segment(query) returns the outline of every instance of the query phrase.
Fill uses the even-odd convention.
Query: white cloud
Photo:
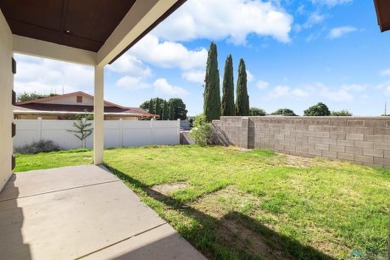
[[[142,39],[134,46],[130,49],[129,53],[138,59],[156,66],[164,68],[179,68],[182,70],[189,70],[197,68],[202,68],[205,66],[207,58],[207,50],[203,48],[196,50],[189,50],[184,46],[182,44],[168,41],[160,42],[158,38],[149,34]]]
[[[45,94],[48,94],[52,92],[62,94],[62,92],[67,93],[77,91],[84,91],[90,94],[93,90],[94,82],[94,75],[92,67],[40,58],[33,57],[16,54],[14,56],[17,61],[17,71],[15,78],[14,88],[17,93],[28,92],[33,92]]]
[[[344,26],[343,27],[339,27],[333,28],[330,32],[329,31],[328,38],[332,39],[336,39],[341,37],[346,34],[349,33],[353,32],[357,30],[357,28],[350,26]]]
[[[128,53],[126,53],[123,55],[111,65],[107,66],[108,69],[114,72],[139,77],[148,77],[152,75],[152,73],[151,69],[140,60]]]
[[[302,26],[306,29],[310,28],[317,24],[321,23],[325,18],[325,16],[320,14],[321,13],[315,12],[309,16],[307,22]]]
[[[260,89],[260,90],[264,90],[268,88],[269,87],[269,83],[264,81],[258,81],[256,85],[256,87]]]
[[[314,4],[318,4],[330,6],[330,7],[338,5],[352,3],[353,0],[312,0],[313,5]]]
[[[162,97],[183,97],[188,95],[188,93],[185,89],[180,87],[174,86],[168,83],[167,79],[163,78],[160,78],[155,81],[154,82],[153,84],[155,91],[156,94],[161,96]]]
[[[297,97],[307,97],[311,94],[310,93],[302,89],[298,88],[294,89],[291,93],[293,95]]]
[[[182,74],[182,77],[187,80],[187,81],[196,83],[200,84],[204,84],[205,75],[205,71],[203,70],[192,70],[188,71],[184,71]]]
[[[342,85],[336,88],[327,86],[321,83],[313,83],[315,84],[308,85],[305,87],[308,92],[313,96],[315,96],[318,98],[325,98],[332,101],[339,102],[345,102],[354,100],[354,95],[358,92],[362,92],[366,89],[365,85],[356,84]]]
[[[248,70],[246,70],[247,76],[247,81],[250,82],[254,80],[254,77],[252,73]]]
[[[272,98],[278,98],[282,97],[287,96],[290,94],[290,87],[282,85],[278,85],[270,92],[269,96]]]
[[[390,76],[390,68],[389,68],[382,70],[380,73],[381,76]]]
[[[290,42],[289,34],[294,18],[273,2],[252,1],[244,0],[231,0],[227,1],[223,0],[193,0],[187,2],[176,12],[154,30],[152,33],[163,39],[174,41],[187,41],[197,39],[221,40],[226,38],[231,42],[238,45],[246,43],[246,39],[249,34],[255,34],[261,36],[270,36],[281,42]]]
[[[377,85],[377,89],[381,90],[386,96],[390,96],[390,81],[388,81]]]
[[[307,91],[300,88],[298,88],[292,89],[291,87],[283,85],[277,85],[269,94],[269,96],[272,98],[291,97],[293,96],[294,97],[302,98],[310,96],[310,93]]]
[[[136,77],[128,76],[124,76],[119,79],[116,84],[117,84],[118,87],[130,90],[137,90],[149,88],[151,87],[151,85],[144,82],[143,81],[142,77]]]

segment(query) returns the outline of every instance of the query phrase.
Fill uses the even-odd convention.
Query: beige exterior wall
[[[0,144],[0,192],[12,174],[12,162],[11,162],[13,150],[12,130],[11,125],[13,121],[13,115],[12,96],[13,84],[12,61],[13,52],[12,35],[11,31],[0,9],[0,83]]]

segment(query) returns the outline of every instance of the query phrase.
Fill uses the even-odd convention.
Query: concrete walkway
[[[189,243],[179,236],[177,232],[139,199],[129,188],[102,166],[88,165],[26,172],[13,175],[0,195],[0,259],[206,259],[192,247]]]

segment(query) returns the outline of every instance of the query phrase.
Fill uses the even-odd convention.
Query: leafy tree
[[[245,63],[243,59],[240,59],[238,74],[238,77],[236,93],[236,115],[239,116],[248,116],[249,114],[249,98],[247,90],[247,75],[246,70]]]
[[[195,139],[195,144],[199,145],[200,146],[206,146],[211,143],[211,139],[212,131],[211,123],[207,122],[205,114],[201,114],[196,116],[193,124],[193,127],[189,135]]]
[[[175,116],[173,104],[168,103],[169,109],[169,120],[174,120],[174,114]]]
[[[233,70],[233,66],[232,57],[230,54],[225,61],[224,75],[222,91],[223,92],[221,108],[221,115],[224,116],[233,116],[235,115],[234,94],[234,85]]]
[[[320,102],[310,107],[304,111],[304,115],[307,116],[330,116],[331,113],[326,105]]]
[[[87,120],[89,120],[90,116],[91,115],[86,112],[85,111],[84,115],[77,115],[76,118],[78,118],[76,122],[73,123],[75,130],[67,130],[68,132],[72,132],[81,142],[82,140],[83,148],[86,148],[86,141],[87,137],[91,135],[93,131],[92,124],[92,122],[88,122]]]
[[[149,111],[149,107],[150,101],[146,101],[144,102],[140,105],[140,109],[141,108],[145,110]]]
[[[162,120],[168,120],[169,118],[169,111],[168,104],[166,100],[164,100],[163,103],[162,118]]]
[[[204,102],[204,112],[207,122],[210,122],[215,119],[219,119],[221,111],[220,90],[219,74],[217,56],[217,47],[215,43],[211,42],[210,47],[208,54],[205,79]]]
[[[281,108],[283,109],[278,109],[278,110],[270,114],[272,115],[276,115],[291,116],[297,116],[294,112],[293,110],[286,108]]]
[[[49,97],[55,96],[59,95],[54,93],[46,94],[38,94],[35,92],[27,93],[29,92],[23,92],[23,93],[18,95],[17,97],[17,101],[19,102],[23,102],[33,100]]]
[[[154,105],[155,105],[152,98],[151,98],[148,105],[148,112],[152,114],[155,114],[155,109]]]
[[[348,110],[345,109],[343,109],[339,111],[332,111],[331,114],[333,116],[352,116],[352,112],[351,114]]]
[[[160,100],[157,96],[155,103],[154,104],[155,114],[160,115],[160,120],[161,118],[161,105]]]
[[[182,100],[183,99],[177,98],[172,98],[168,100],[169,101],[159,98],[153,98],[149,100],[151,101],[146,101],[142,103],[140,107],[144,109],[148,109],[149,107],[149,113],[156,114],[160,115],[160,119],[168,120],[175,120],[179,118],[183,120],[187,118],[187,113],[186,106]]]
[[[249,115],[252,116],[265,116],[266,114],[266,113],[263,109],[254,107],[251,107],[249,111]]]
[[[186,106],[182,100],[183,99],[177,98],[172,98],[168,101],[173,110],[173,120],[179,119],[184,120],[187,118],[187,113]]]

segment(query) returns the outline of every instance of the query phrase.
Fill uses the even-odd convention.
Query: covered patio
[[[87,0],[45,0],[27,1],[2,0],[0,4],[0,189],[0,245],[1,259],[79,259],[83,258],[100,259],[114,258],[127,259],[201,259],[205,258],[177,233],[170,225],[160,218],[117,178],[102,166],[104,145],[104,66],[113,62],[151,30],[183,4],[185,0]],[[13,174],[15,159],[13,152],[13,137],[15,133],[15,125],[13,121],[13,106],[16,94],[13,90],[14,76],[17,71],[17,65],[12,55],[18,53],[85,65],[94,66],[94,165],[43,170]]]

